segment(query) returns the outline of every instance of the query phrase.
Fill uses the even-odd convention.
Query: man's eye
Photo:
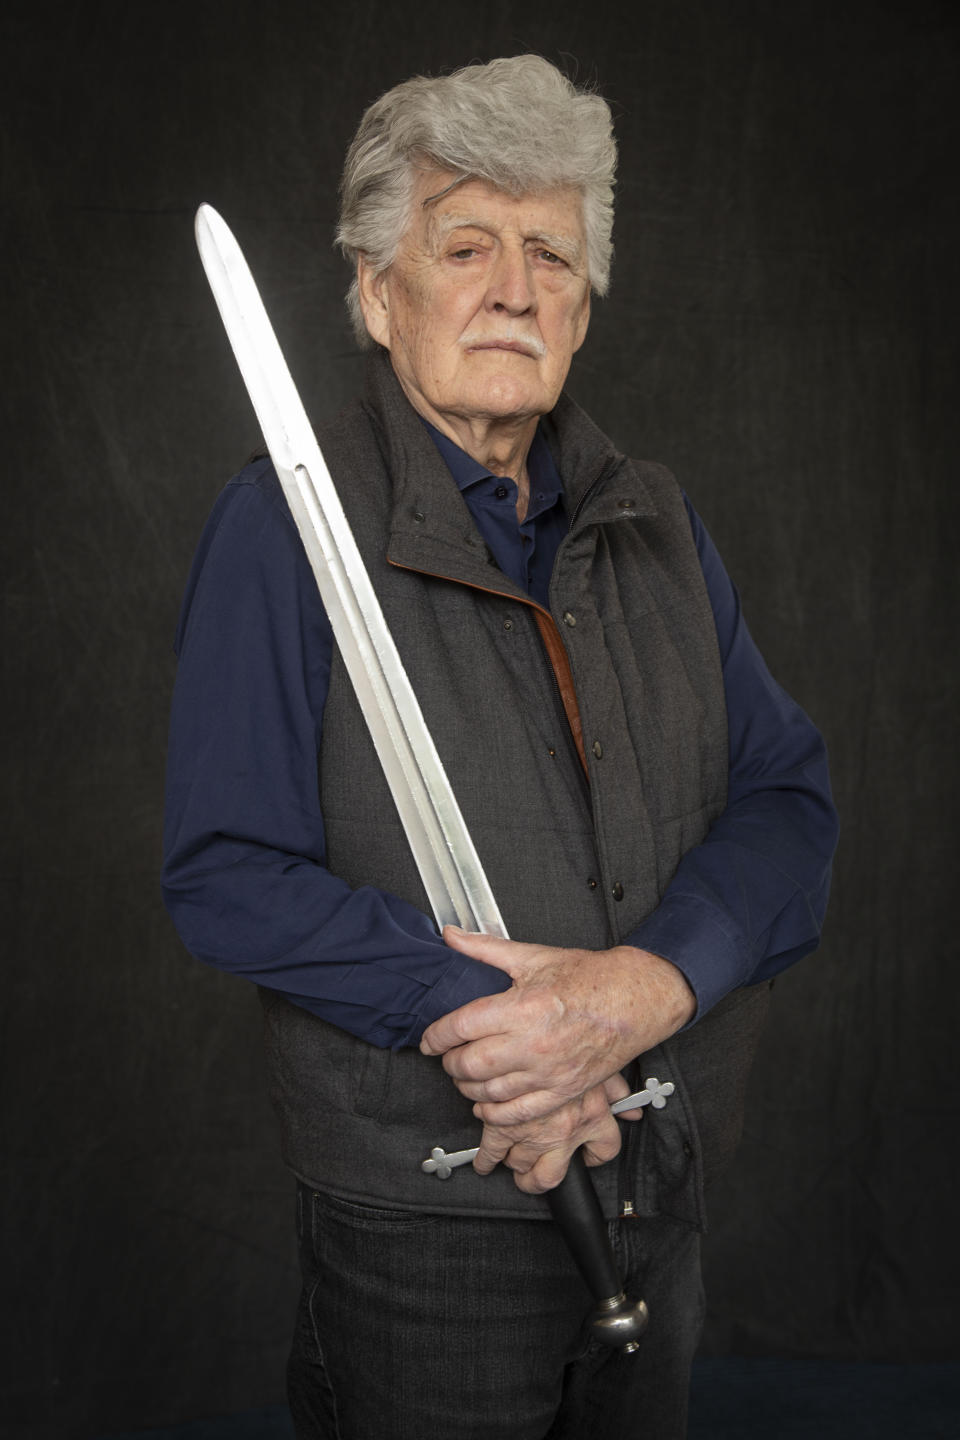
[[[565,263],[563,259],[554,252],[546,249],[540,249],[539,254],[540,258],[552,264],[561,265]]]
[[[452,258],[459,259],[469,259],[478,253],[474,247],[461,247],[452,252]]]

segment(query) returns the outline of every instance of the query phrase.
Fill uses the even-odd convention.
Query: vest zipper
[[[583,508],[608,474],[612,474],[614,470],[620,468],[620,461],[610,461],[605,464],[595,479],[588,487],[575,508],[569,524],[567,535],[571,534]]]
[[[636,1206],[636,1191],[634,1187],[640,1174],[638,1149],[643,1142],[644,1127],[650,1123],[645,1114],[642,1120],[624,1123],[625,1132],[620,1154],[617,1158],[618,1170],[619,1219],[638,1219],[639,1215]],[[638,1069],[635,1060],[627,1068],[625,1077],[632,1090],[639,1086]]]

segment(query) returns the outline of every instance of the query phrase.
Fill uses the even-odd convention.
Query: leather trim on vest
[[[571,733],[581,764],[589,783],[589,772],[582,735],[582,726],[572,673],[565,647],[553,617],[535,601],[489,587],[484,587],[430,570],[401,564],[387,556],[388,563],[396,568],[427,575],[505,598],[517,603],[523,603],[533,610],[540,635],[553,672]]]
[[[571,732],[584,771],[589,781],[589,772],[585,754],[580,714],[569,660],[556,624],[552,617],[538,607],[534,607],[536,622],[559,689],[561,699]]]

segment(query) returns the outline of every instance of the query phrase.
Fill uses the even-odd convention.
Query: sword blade
[[[468,931],[507,936],[502,917],[386,622],[308,418],[243,255],[227,224],[209,205],[199,207],[195,229],[201,258],[230,342],[319,589],[336,640],[365,718],[438,925],[453,923]]]

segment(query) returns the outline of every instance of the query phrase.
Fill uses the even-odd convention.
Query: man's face
[[[585,337],[589,316],[589,289],[581,198],[574,189],[559,189],[515,198],[480,180],[468,180],[424,206],[423,201],[443,190],[454,177],[441,171],[423,175],[414,202],[412,219],[392,267],[377,277],[360,261],[360,289],[365,318],[373,338],[388,349],[398,378],[413,406],[430,420],[467,423],[530,419],[554,408],[573,356]]]

